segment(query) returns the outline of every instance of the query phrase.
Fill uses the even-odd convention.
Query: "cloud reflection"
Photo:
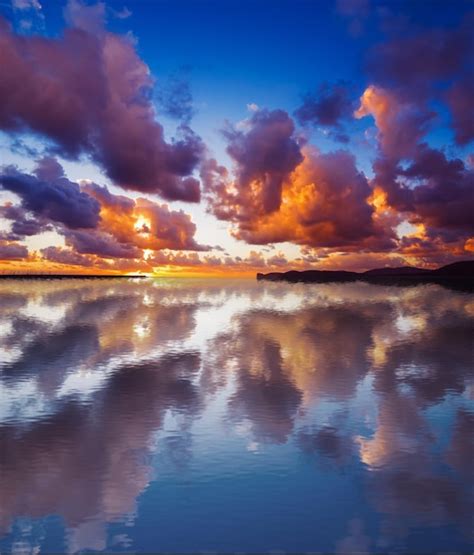
[[[0,532],[7,535],[18,516],[39,519],[55,513],[64,520],[69,552],[87,548],[101,550],[110,547],[106,527],[114,522],[135,521],[141,495],[156,482],[155,454],[164,452],[176,473],[186,473],[186,465],[196,458],[198,467],[212,467],[215,456],[231,456],[219,447],[219,427],[236,443],[244,437],[247,451],[267,458],[266,446],[288,449],[329,473],[354,472],[369,512],[379,519],[378,541],[362,519],[348,515],[344,535],[334,539],[334,549],[340,551],[354,544],[362,551],[400,547],[415,526],[456,526],[464,537],[470,538],[469,520],[474,506],[466,485],[472,459],[472,331],[474,303],[470,295],[429,285],[413,288],[383,287],[360,283],[319,285],[183,280],[41,280],[26,282],[0,281],[0,390],[3,400],[0,412],[0,498]],[[174,426],[165,427],[170,417]]]

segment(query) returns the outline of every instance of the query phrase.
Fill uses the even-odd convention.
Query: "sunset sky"
[[[28,0],[0,0],[0,272],[107,273],[152,273],[160,275],[244,275],[295,268],[367,270],[374,267],[409,265],[432,267],[474,257],[474,2],[394,1],[167,0],[94,3]]]

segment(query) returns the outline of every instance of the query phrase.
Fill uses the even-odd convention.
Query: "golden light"
[[[379,187],[375,187],[371,196],[369,197],[368,202],[370,204],[379,212],[384,210],[388,208],[387,197],[386,192]]]
[[[151,227],[150,229],[151,224],[150,220],[146,219],[143,215],[139,215],[136,220],[134,224],[134,229],[139,233],[145,234],[149,234],[150,233]]]

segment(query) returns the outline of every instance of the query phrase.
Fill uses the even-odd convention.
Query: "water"
[[[215,280],[66,280],[0,280],[0,552],[34,553],[90,551],[164,552],[230,551],[429,552],[472,550],[474,382],[472,337],[474,314],[474,296],[432,285],[403,288],[356,283],[315,285]]]

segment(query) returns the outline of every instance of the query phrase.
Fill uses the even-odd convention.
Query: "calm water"
[[[122,280],[2,281],[0,287],[0,552],[39,553],[89,551],[224,551],[259,552],[272,550],[349,552],[400,551],[472,551],[474,388],[472,333],[474,317],[474,296],[433,285],[405,288],[361,284],[294,285],[248,281]]]

